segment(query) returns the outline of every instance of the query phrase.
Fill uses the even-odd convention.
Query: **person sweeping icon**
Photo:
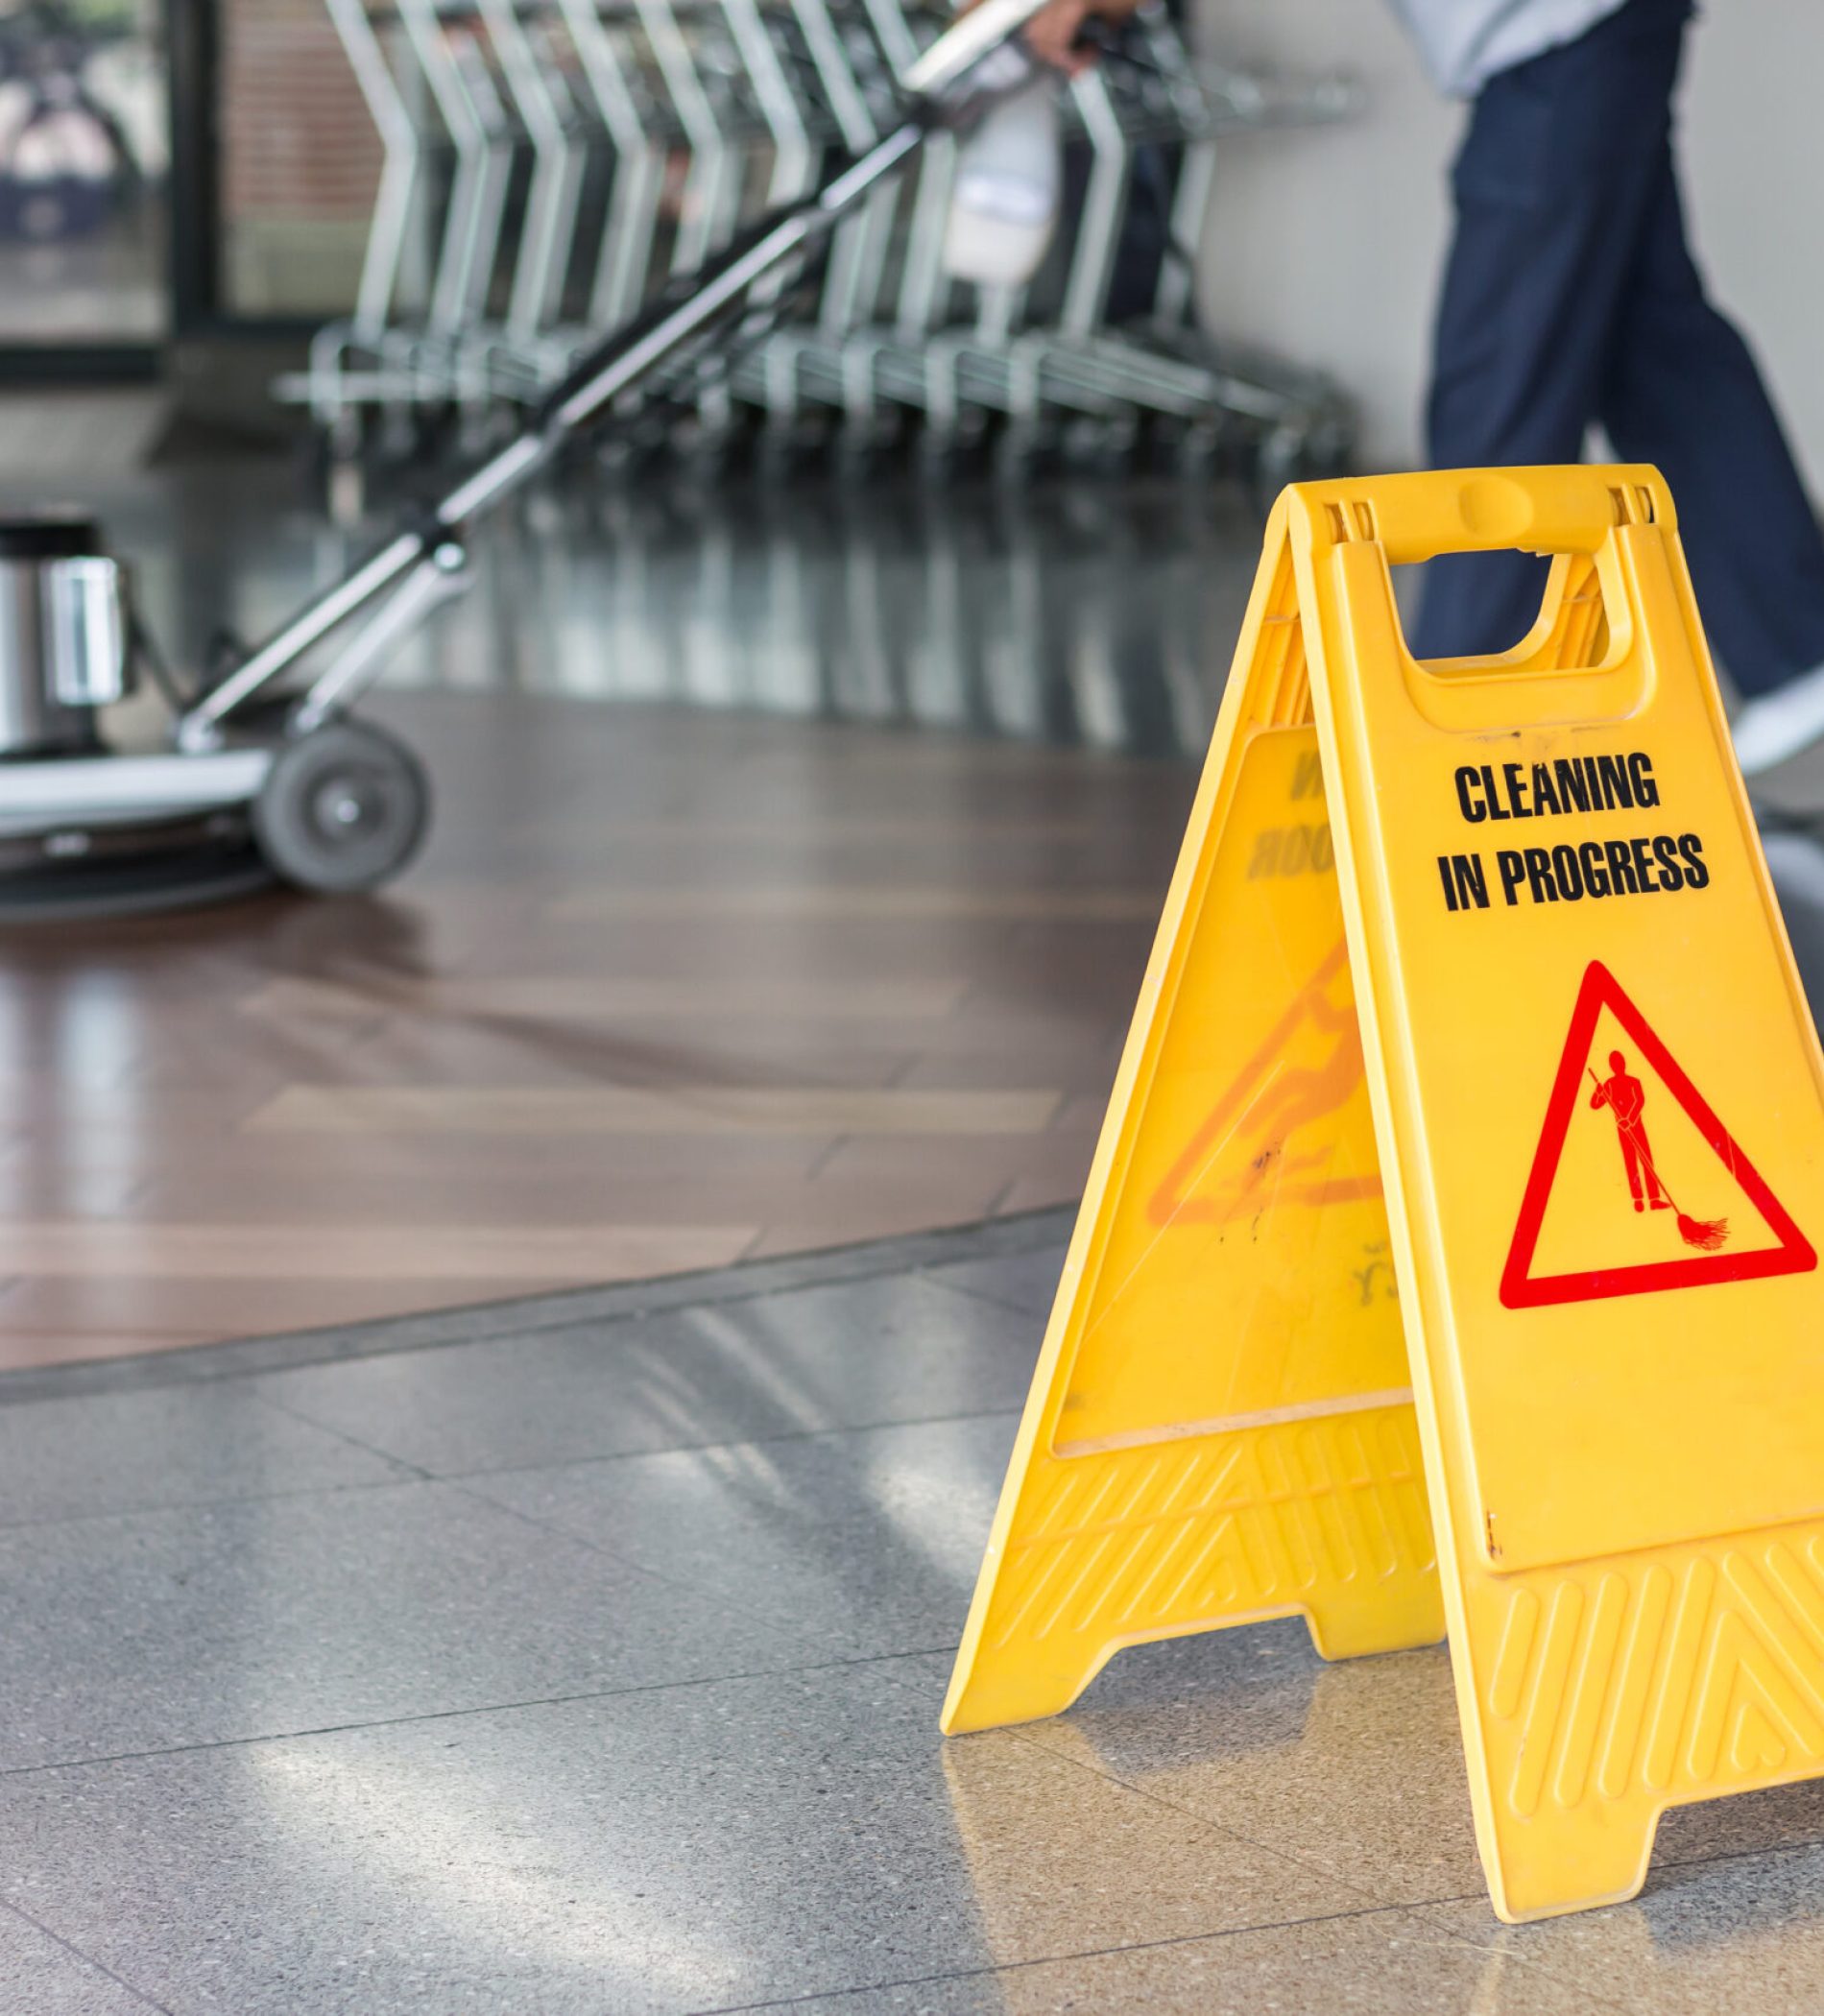
[[[1609,1056],[1613,1075],[1607,1080],[1598,1079],[1593,1067],[1589,1071],[1596,1088],[1589,1103],[1593,1109],[1607,1107],[1615,1118],[1634,1211],[1674,1211],[1679,1234],[1686,1243],[1706,1251],[1716,1251],[1727,1241],[1727,1219],[1697,1220],[1678,1211],[1654,1164],[1644,1121],[1645,1091],[1642,1081],[1628,1073],[1625,1055],[1618,1049]]]
[[[1634,1211],[1671,1209],[1671,1204],[1654,1169],[1644,1123],[1644,1088],[1640,1080],[1627,1073],[1625,1055],[1619,1050],[1611,1052],[1609,1060],[1614,1075],[1606,1081],[1598,1080],[1590,1103],[1593,1108],[1609,1107],[1616,1120]]]

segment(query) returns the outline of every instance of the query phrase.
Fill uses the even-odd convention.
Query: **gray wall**
[[[1360,76],[1370,97],[1366,115],[1347,129],[1236,136],[1224,146],[1202,269],[1203,300],[1211,327],[1330,368],[1363,401],[1368,463],[1402,467],[1417,460],[1428,320],[1448,220],[1443,180],[1462,112],[1437,99],[1383,0],[1198,0],[1200,46],[1289,68],[1347,67]],[[1715,0],[1692,35],[1684,91],[1684,163],[1697,251],[1717,298],[1748,333],[1764,363],[1815,493],[1824,496],[1824,8],[1815,0]]]

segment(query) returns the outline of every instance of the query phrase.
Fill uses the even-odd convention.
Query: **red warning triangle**
[[[1501,1305],[1516,1309],[1807,1272],[1818,1265],[1814,1249],[1607,968],[1595,961],[1585,971],[1500,1284]],[[1536,1276],[1531,1272],[1547,1208],[1573,1115],[1579,1106],[1598,1018],[1606,1007],[1775,1236],[1776,1244],[1748,1251],[1685,1251],[1663,1261],[1622,1264],[1578,1272]],[[1706,1245],[1704,1226],[1679,1216],[1675,1223],[1689,1244]],[[1648,1159],[1644,1179],[1664,1189]],[[1618,1113],[1618,1123],[1626,1134],[1628,1122]]]

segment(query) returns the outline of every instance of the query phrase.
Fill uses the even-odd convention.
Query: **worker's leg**
[[[1601,396],[1600,419],[1622,458],[1657,463],[1670,485],[1706,633],[1743,694],[1759,695],[1824,662],[1824,540],[1755,361],[1738,331],[1709,301],[1688,247],[1672,153],[1667,146],[1618,324]]]
[[[1633,1142],[1644,1178],[1644,1192],[1647,1203],[1655,1210],[1667,1208],[1664,1188],[1658,1176],[1650,1144],[1643,1123],[1637,1119],[1632,1128]]]
[[[1668,147],[1669,101],[1690,0],[1631,0],[1580,38],[1492,79],[1476,101],[1452,177],[1458,221],[1438,307],[1428,448],[1434,468],[1579,461],[1614,352],[1615,333]],[[1412,646],[1420,657],[1500,651],[1519,641],[1538,612],[1546,569],[1524,556],[1496,554],[1432,564]]]
[[[1643,1212],[1644,1207],[1641,1159],[1639,1149],[1630,1131],[1624,1127],[1619,1130],[1628,1186],[1635,1212]]]

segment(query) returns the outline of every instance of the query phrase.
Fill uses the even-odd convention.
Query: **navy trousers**
[[[1739,333],[1709,301],[1687,243],[1673,154],[1670,103],[1692,0],[1633,0],[1578,39],[1493,78],[1477,98],[1452,177],[1457,221],[1440,300],[1428,420],[1428,456],[1436,468],[1577,462],[1591,423],[1599,421],[1621,459],[1657,463],[1670,485],[1710,643],[1743,692],[1755,695],[1824,661],[1824,541],[1754,359]],[[1504,651],[1524,636],[1538,612],[1545,569],[1526,556],[1495,554],[1432,562],[1411,645],[1419,658]]]

